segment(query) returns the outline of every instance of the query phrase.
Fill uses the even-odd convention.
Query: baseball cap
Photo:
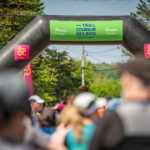
[[[2,118],[0,118],[4,120],[8,119],[7,120],[11,117],[12,113],[17,112],[23,112],[28,115],[32,114],[31,113],[31,109],[30,104],[28,101],[29,93],[29,89],[22,83],[24,82],[19,81],[16,77],[16,72],[11,71],[7,71],[7,72],[0,73],[0,113]]]
[[[97,98],[96,101],[98,108],[100,108],[104,107],[107,103],[107,99],[105,98]]]
[[[75,97],[74,102],[73,100],[73,104],[81,114],[85,115],[89,115],[93,113],[95,110],[96,112],[97,106],[96,102],[95,99],[96,101],[96,96],[93,94],[89,92],[84,92]]]
[[[40,103],[44,103],[45,101],[38,96],[37,95],[33,95],[35,96],[31,96],[29,99],[29,102],[32,103],[33,102]]]

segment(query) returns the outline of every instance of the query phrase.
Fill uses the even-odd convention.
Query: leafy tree
[[[75,92],[81,83],[81,79],[74,73],[79,67],[78,65],[73,59],[69,58],[67,52],[63,51],[64,52],[57,52],[54,48],[53,50],[47,49],[43,54],[36,58],[35,59],[33,62],[33,77],[34,89],[34,93],[39,95],[46,100],[47,104],[50,102],[67,98],[67,96]]]
[[[132,15],[138,19],[142,23],[150,30],[150,0],[140,0],[137,7],[137,11],[135,12],[131,12],[131,16]]]
[[[107,81],[100,83],[102,84],[98,84],[94,83],[96,84],[91,84],[90,89],[92,92],[96,94],[96,96],[101,97],[105,97],[103,96],[109,95],[113,97],[120,97],[120,93],[121,87],[120,82],[117,80],[107,80]]]
[[[56,99],[55,95],[52,93],[54,93],[57,80],[57,75],[54,75],[54,74],[53,70],[46,65],[46,57],[41,55],[39,57],[35,58],[33,62],[32,61],[33,71],[33,84],[34,94],[36,94],[40,96],[44,99],[47,99],[47,101],[55,101]]]
[[[57,101],[62,99],[66,100],[67,97],[71,94],[76,92],[78,88],[81,84],[81,61],[68,57],[68,56],[67,52],[63,51],[64,52],[58,52],[54,49],[50,50],[51,49],[47,49],[47,50],[43,52],[43,54],[36,58],[35,59],[32,64],[33,64],[33,76],[34,94],[38,94],[40,96],[44,99],[45,99],[47,104],[52,104]],[[114,97],[118,97],[120,92],[120,85],[118,80],[119,76],[117,72],[117,70],[113,70],[113,73],[111,70],[103,72],[98,72],[94,70],[99,69],[106,69],[115,67],[115,64],[107,65],[109,64],[94,64],[89,61],[85,61],[85,68],[93,68],[93,70],[85,70],[85,83],[89,90],[94,93],[98,96],[104,96],[108,94],[109,94]]]
[[[18,31],[19,32],[30,22],[38,15],[43,13],[44,5],[43,7],[43,2],[40,1],[42,0],[0,0],[0,48],[1,48],[9,42],[13,37],[17,35]]]

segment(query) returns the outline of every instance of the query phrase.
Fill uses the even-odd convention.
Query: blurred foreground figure
[[[24,145],[23,146],[22,140],[24,133],[25,129],[23,123],[26,116],[30,116],[31,111],[29,102],[28,101],[29,92],[27,88],[22,83],[15,79],[14,74],[9,72],[5,73],[7,74],[0,74],[0,150],[31,150],[31,148]]]
[[[122,66],[122,75],[121,79],[122,87],[122,97],[125,102],[120,105],[116,110],[107,112],[104,116],[102,120],[100,120],[95,132],[90,146],[90,150],[127,150],[150,150],[150,60],[142,58],[137,58],[127,63]]]

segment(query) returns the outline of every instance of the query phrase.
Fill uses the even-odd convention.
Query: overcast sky
[[[105,16],[114,16],[129,15],[130,13],[131,12],[136,11],[137,3],[138,5],[139,0],[41,0],[45,3],[45,8],[44,13],[50,15],[84,15]],[[122,56],[120,49],[116,48],[119,46],[85,46],[86,53],[85,54],[87,59],[95,63],[106,62],[104,63],[120,62],[124,61],[128,58]],[[50,48],[54,47],[59,50],[57,51],[61,51],[65,50],[68,51],[69,55],[77,59],[81,59],[81,46],[75,46],[69,45],[63,46],[59,45],[51,45]]]

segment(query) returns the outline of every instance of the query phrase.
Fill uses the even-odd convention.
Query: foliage
[[[140,0],[137,7],[137,11],[135,12],[131,12],[131,15],[135,17],[142,23],[150,30],[150,0]]]
[[[41,1],[41,0],[4,0],[0,0],[0,49],[10,41],[13,37],[17,35],[18,31],[19,32],[36,16],[43,13],[43,11],[44,7],[42,2]]]
[[[114,69],[111,70],[111,68],[118,68],[119,65],[117,64],[109,64],[104,63],[100,64],[97,64],[97,71],[98,69],[103,70],[98,72],[95,74],[99,74],[103,80],[104,79],[107,78],[108,79],[112,79],[116,80],[120,78],[119,77],[118,70],[116,69],[112,70]]]
[[[54,50],[47,49],[43,54],[36,58],[33,62],[33,79],[34,89],[34,93],[39,95],[46,100],[47,103],[58,100],[65,99],[67,98],[67,96],[76,91],[81,82],[80,76],[78,76],[75,74],[74,73],[76,69],[77,71],[79,67],[78,66],[73,59],[69,58],[68,59],[67,52],[63,51],[64,52],[57,52],[54,48]]]
[[[90,92],[91,91],[97,95],[95,96],[101,97],[105,97],[103,96],[109,95],[113,97],[120,97],[120,93],[121,87],[120,82],[117,80],[108,80],[104,82],[103,82],[100,84],[91,84],[90,88]]]
[[[36,58],[33,62],[33,76],[34,94],[36,94],[40,96],[44,99],[46,100],[47,105],[49,105],[54,102],[58,101],[62,99],[66,100],[69,95],[76,92],[78,88],[81,84],[81,61],[70,58],[68,56],[67,52],[63,51],[64,52],[58,52],[54,49],[50,50],[51,49],[47,49],[43,54]],[[98,72],[94,70],[85,70],[85,82],[87,87],[94,93],[98,96],[104,96],[109,94],[112,96],[119,96],[120,89],[120,85],[118,81],[119,76],[117,72],[117,71],[114,70],[110,71]],[[93,64],[89,61],[85,61],[85,67],[87,68],[100,69],[104,69],[111,68],[115,67],[115,64],[107,65],[109,64]]]
[[[118,72],[118,69],[112,69],[111,71],[111,68],[118,68],[119,64],[107,64],[104,63],[100,64],[91,64],[95,67],[92,68],[94,68],[93,73],[94,71],[94,77],[93,82],[90,83],[89,86],[90,91],[94,93],[95,94],[97,95],[95,96],[101,97],[105,97],[103,96],[109,95],[113,97],[120,97],[120,93],[121,87],[119,80],[120,76]]]

